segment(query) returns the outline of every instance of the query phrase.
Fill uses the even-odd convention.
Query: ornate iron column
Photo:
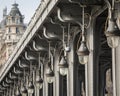
[[[89,59],[88,64],[85,65],[85,76],[86,74],[85,78],[86,82],[85,81],[86,85],[86,96],[94,96],[94,85],[93,87],[94,83],[94,67],[93,69],[94,63],[94,20],[92,20],[90,28],[87,30],[89,30],[88,35],[89,51],[90,49]]]

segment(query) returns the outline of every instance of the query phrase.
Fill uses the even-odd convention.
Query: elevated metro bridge
[[[108,10],[114,2],[115,11],[114,14],[117,21],[118,28],[120,27],[119,20],[120,16],[119,15],[119,0],[116,0],[112,2],[108,0],[43,0],[31,20],[25,32],[20,40],[17,45],[9,59],[6,63],[0,70],[0,96],[107,96],[120,96],[120,75],[119,77],[120,69],[119,59],[120,51],[120,45],[116,48],[110,48],[107,43],[106,37],[104,33],[109,25],[109,18],[107,18],[110,14],[110,10],[108,15]],[[85,58],[81,60],[79,57],[88,55],[89,60]],[[86,47],[82,47],[82,49],[78,50],[80,45]],[[120,33],[117,30],[118,34],[116,32],[115,37]],[[86,62],[86,64],[83,63]]]

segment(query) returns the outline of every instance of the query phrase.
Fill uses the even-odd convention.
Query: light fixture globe
[[[85,41],[81,41],[81,44],[77,52],[80,64],[87,64],[89,55],[89,51],[86,45],[86,42]]]
[[[70,46],[66,46],[65,49],[66,52],[70,52],[71,50]]]
[[[15,96],[15,89],[13,87],[12,92],[12,96]]]
[[[30,81],[28,85],[28,93],[33,94],[34,92],[34,86],[32,81]]]
[[[48,83],[53,83],[54,79],[54,73],[50,66],[47,66],[46,73],[46,78]],[[49,65],[49,64],[48,63],[48,65]]]
[[[65,56],[62,56],[62,59],[60,60],[59,67],[60,74],[63,76],[67,75],[68,69],[68,64],[66,58],[65,60]]]
[[[12,96],[15,96],[15,94],[12,94]]]
[[[15,96],[22,96],[20,92],[18,85],[16,91]]]
[[[109,47],[114,48],[118,47],[120,39],[120,31],[118,27],[115,19],[114,18],[110,18],[112,19],[109,19],[108,23],[108,27],[106,31],[105,30],[105,34],[107,38],[107,42]]]
[[[43,80],[40,76],[36,76],[36,86],[38,89],[42,89],[43,84]]]
[[[21,91],[22,95],[26,95],[27,94],[27,90],[25,86],[24,85],[21,87]]]

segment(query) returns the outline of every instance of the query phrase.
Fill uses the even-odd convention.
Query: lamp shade
[[[110,20],[109,18],[107,30],[105,32],[105,36],[106,34],[108,46],[112,48],[116,48],[119,44],[120,38],[120,31],[118,27],[115,19],[113,18],[111,18]]]
[[[43,83],[43,81],[41,77],[40,76],[36,76],[36,84],[37,88],[42,89]]]
[[[71,50],[70,46],[66,46],[65,49],[66,52],[70,52]]]
[[[33,94],[34,92],[34,86],[32,81],[30,81],[28,85],[28,93]]]
[[[54,73],[49,65],[46,69],[46,78],[48,83],[52,83],[54,80]]]
[[[67,76],[68,68],[68,64],[66,58],[65,60],[65,56],[62,56],[62,57],[59,64],[59,69],[61,70],[59,70],[61,75],[65,76],[66,74]]]
[[[77,52],[80,64],[81,63],[82,64],[86,64],[88,61],[89,51],[86,45],[86,42],[85,41],[81,41],[81,44]]]
[[[27,90],[25,86],[24,87],[24,83],[21,88],[21,93],[23,94],[27,94]]]
[[[16,91],[16,96],[22,96],[20,92],[18,85]]]
[[[15,89],[13,88],[12,92],[12,96],[15,96]]]

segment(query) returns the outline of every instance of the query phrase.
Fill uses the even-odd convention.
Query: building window
[[[10,24],[10,17],[8,20],[8,24]]]
[[[17,27],[16,29],[16,33],[19,33],[19,29]]]
[[[8,31],[9,32],[11,32],[11,28],[9,26]]]
[[[7,38],[11,39],[11,36],[10,36]]]
[[[19,24],[19,19],[17,17],[16,22],[16,24]]]
[[[12,17],[12,22],[15,23],[15,19],[16,18]]]

